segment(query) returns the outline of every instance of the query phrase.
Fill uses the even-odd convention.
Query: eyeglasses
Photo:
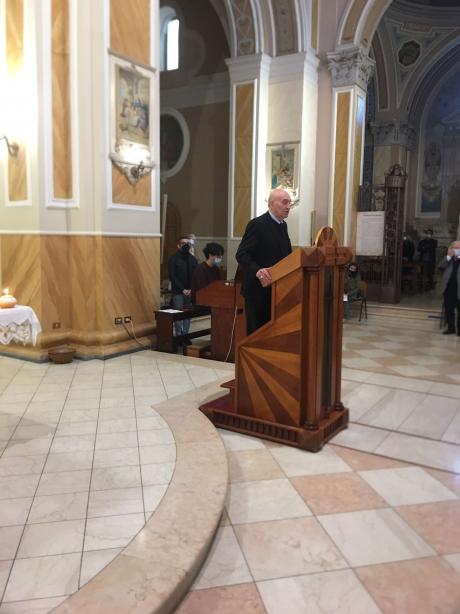
[[[281,204],[286,206],[287,205],[292,205],[292,201],[289,199],[283,199],[282,201],[281,199]]]

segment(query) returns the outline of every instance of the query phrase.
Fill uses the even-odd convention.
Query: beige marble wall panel
[[[69,0],[52,0],[52,110],[53,158],[54,197],[62,199],[72,199],[72,138],[71,129],[72,123],[70,93],[70,44],[69,11]]]
[[[353,178],[352,185],[351,208],[350,239],[349,245],[355,254],[356,248],[357,215],[358,205],[359,187],[360,183],[362,164],[362,151],[364,132],[364,123],[365,105],[363,97],[357,96],[356,114],[354,119],[355,127],[355,139],[353,151]]]
[[[346,187],[348,164],[349,121],[350,105],[350,92],[338,93],[337,101],[336,128],[334,178],[333,217],[333,227],[337,235],[339,242],[343,244],[344,236],[345,205],[346,197]]]
[[[141,178],[135,185],[131,185],[119,169],[112,165],[112,199],[113,203],[120,204],[132,205],[150,207],[152,199],[151,192],[151,176],[147,175]]]
[[[252,159],[253,141],[253,119],[254,97],[254,85],[250,83],[236,86],[235,108],[235,163],[234,186],[234,236],[242,236],[245,227],[251,216]]]
[[[70,289],[72,298],[71,305],[71,311],[72,329],[79,331],[97,331],[101,320],[102,304],[101,245],[101,238],[88,236],[74,236],[69,238],[69,253]]]
[[[150,63],[150,0],[111,0],[110,7],[110,43],[112,49],[133,59],[149,65]]]
[[[42,314],[41,291],[41,280],[42,270],[40,260],[40,237],[35,235],[21,235],[1,235],[0,241],[3,288],[7,286],[17,299],[19,304],[32,306],[40,319]]]
[[[42,312],[41,323],[43,332],[53,331],[53,322],[59,322],[62,331],[72,328],[71,307],[74,298],[71,292],[71,271],[69,265],[70,237],[63,235],[44,235],[40,237],[41,293]]]
[[[8,156],[8,190],[9,200],[13,202],[18,201],[26,201],[28,196],[27,181],[27,156],[25,148],[23,144],[20,145],[17,156]]]
[[[311,46],[314,50],[318,48],[318,0],[312,0],[311,7]]]
[[[10,77],[14,79],[16,75],[22,71],[24,62],[24,7],[23,0],[6,0],[5,6],[6,14],[6,49],[7,71]],[[28,188],[27,183],[27,157],[25,149],[22,144],[17,157],[8,156],[8,189],[10,201],[22,201],[27,199]],[[18,135],[9,134],[10,139],[14,141]]]
[[[160,266],[160,240],[156,238],[118,237],[101,237],[102,253],[103,320],[100,324],[103,330],[113,326],[114,317],[131,315],[136,324],[154,321],[153,311],[159,307]]]

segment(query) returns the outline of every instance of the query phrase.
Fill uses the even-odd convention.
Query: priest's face
[[[279,220],[283,220],[287,218],[289,214],[292,204],[291,199],[288,193],[284,190],[280,189],[276,189],[270,194],[269,201],[269,208],[272,214]]]

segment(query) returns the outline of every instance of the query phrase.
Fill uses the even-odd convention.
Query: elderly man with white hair
[[[442,261],[439,266],[439,270],[443,272],[441,283],[446,317],[447,328],[443,334],[448,335],[457,333],[460,337],[460,241],[454,241],[449,246],[446,257]],[[455,329],[455,309],[457,312],[457,329]]]
[[[248,224],[236,254],[236,258],[243,272],[242,294],[245,299],[245,310],[248,336],[271,319],[271,287],[272,280],[269,268],[291,253],[292,249],[286,222],[292,205],[291,198],[288,192],[281,188],[277,188],[270,193],[268,201],[268,211],[262,215],[251,220]]]

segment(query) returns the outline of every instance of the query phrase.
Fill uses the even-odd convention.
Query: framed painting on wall
[[[151,172],[154,167],[152,156],[153,136],[151,117],[151,107],[153,99],[153,70],[140,66],[111,53],[110,59],[111,63],[111,132],[110,157],[112,161],[123,173],[130,183],[134,184],[143,176]]]
[[[267,144],[267,194],[272,190],[278,187],[282,188],[289,192],[294,199],[298,195],[299,177],[299,143],[274,144]]]

